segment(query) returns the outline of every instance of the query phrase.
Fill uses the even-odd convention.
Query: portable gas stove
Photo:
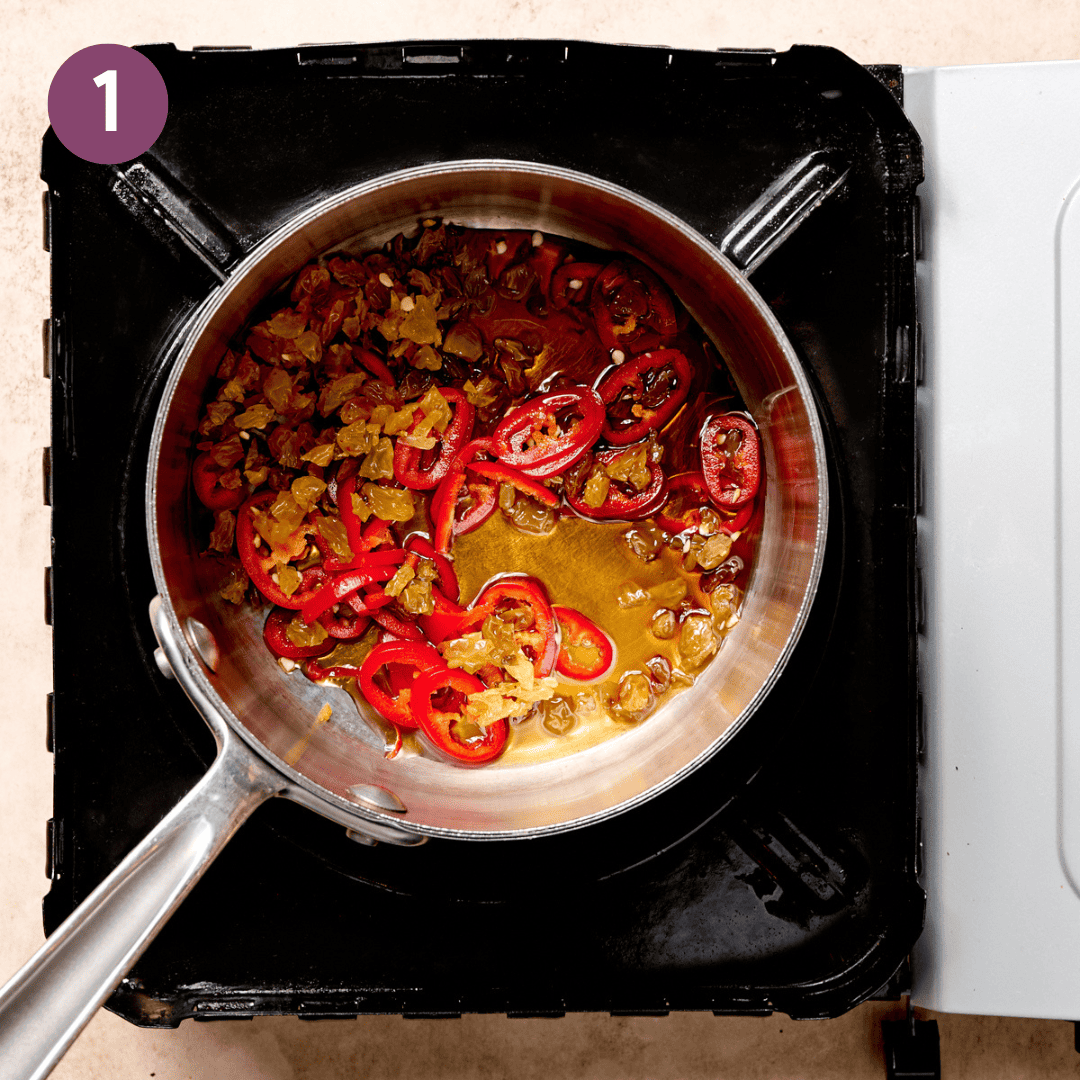
[[[180,1020],[277,1014],[343,1018],[363,1013],[560,1015],[573,1009],[656,1015],[679,1009],[832,1017],[873,996],[897,997],[909,988],[908,956],[923,924],[916,808],[918,722],[915,542],[915,189],[922,176],[920,140],[902,111],[899,67],[862,68],[831,48],[707,53],[562,42],[488,42],[329,46],[262,52],[144,47],[169,86],[170,120],[149,155],[121,167],[94,166],[73,157],[49,133],[43,146],[47,245],[52,254],[53,317],[46,323],[46,367],[53,384],[53,442],[46,459],[55,551],[47,588],[56,673],[48,723],[56,770],[45,925],[51,931],[198,778],[213,755],[211,736],[178,687],[160,677],[146,605],[155,592],[145,540],[144,487],[151,424],[180,330],[197,306],[255,244],[299,210],[363,180],[415,165],[468,158],[520,159],[567,167],[633,189],[718,241],[776,177],[815,150],[837,154],[848,175],[752,277],[799,354],[818,401],[830,455],[830,515],[824,576],[805,632],[779,683],[731,747],[668,792],[606,823],[540,841],[433,842],[416,849],[358,846],[339,827],[284,800],[271,800],[238,834],[114,994],[108,1006],[137,1025],[174,1027]]]

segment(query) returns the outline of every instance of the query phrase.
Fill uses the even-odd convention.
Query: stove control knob
[[[166,678],[175,679],[175,674],[171,665],[163,649],[159,646],[154,651],[154,658],[160,671]]]

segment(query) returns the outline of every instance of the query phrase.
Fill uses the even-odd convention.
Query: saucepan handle
[[[230,732],[210,770],[189,793],[64,922],[30,961],[0,991],[0,1074],[7,1080],[36,1080],[47,1075],[100,1005],[104,1002],[232,834],[257,806],[282,788],[282,779]]]
[[[732,225],[718,245],[721,251],[743,273],[748,275],[791,235],[828,195],[841,185],[849,172],[849,164],[833,150],[813,151],[792,165],[774,180],[762,194]]]

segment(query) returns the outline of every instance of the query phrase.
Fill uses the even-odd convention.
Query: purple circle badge
[[[48,96],[48,110],[51,124],[58,138],[71,152],[88,161],[105,164],[115,164],[131,160],[149,149],[161,133],[168,115],[168,93],[160,72],[152,62],[136,50],[118,44],[99,44],[78,51],[64,62],[53,77]]]

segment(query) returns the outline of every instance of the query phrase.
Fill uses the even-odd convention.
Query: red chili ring
[[[581,458],[598,439],[605,420],[605,414],[600,395],[589,386],[576,386],[545,394],[523,404],[504,417],[492,434],[492,451],[500,461],[529,476],[543,478],[561,471]],[[580,420],[562,432],[556,415],[577,406],[581,412]],[[527,447],[526,442],[547,427],[554,427],[557,431],[544,433],[544,440]]]
[[[456,736],[454,730],[455,721],[461,719],[462,713],[443,712],[433,705],[432,698],[440,690],[449,689],[465,695],[482,691],[485,685],[476,677],[460,669],[445,668],[439,671],[432,671],[418,677],[413,685],[410,700],[415,722],[436,748],[458,761],[471,764],[482,764],[492,761],[501,754],[506,743],[509,727],[507,719],[497,720],[476,736],[463,740]]]
[[[438,454],[433,462],[426,466],[420,465],[425,452],[416,447],[410,446],[399,437],[394,448],[394,477],[406,487],[417,490],[429,490],[437,487],[449,471],[459,451],[468,441],[473,429],[475,410],[462,391],[446,387],[439,387],[439,393],[448,401],[455,405],[453,418],[441,435]],[[419,423],[419,416],[409,430]]]
[[[430,671],[444,669],[446,665],[441,656],[431,645],[420,641],[386,641],[377,645],[361,664],[357,676],[361,692],[369,703],[387,720],[402,727],[416,727],[410,700],[401,701],[401,696],[392,697],[374,682],[374,677],[383,666],[393,663],[411,666],[420,674]]]
[[[760,485],[761,473],[760,446],[757,431],[750,419],[742,413],[728,413],[714,417],[706,423],[701,432],[700,449],[703,476],[710,495],[717,506],[730,511],[742,506],[753,499]],[[732,452],[721,454],[718,445],[719,435],[736,430],[742,436],[739,445]]]

